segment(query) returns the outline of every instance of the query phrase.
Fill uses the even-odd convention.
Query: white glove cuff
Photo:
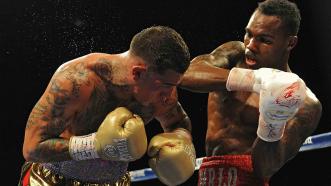
[[[238,90],[243,91],[249,91],[249,92],[253,91],[253,89],[255,82],[255,78],[254,71],[249,69],[237,68],[235,67],[230,70],[228,78],[226,83],[226,87],[228,91],[234,91]]]
[[[267,142],[274,142],[279,140],[282,138],[285,128],[286,122],[282,123],[274,124],[270,124],[266,123],[261,115],[260,115],[259,119],[259,123],[257,131],[257,136],[263,140]]]
[[[92,133],[92,134],[81,136],[74,136],[70,138],[69,145],[69,153],[72,159],[77,161],[90,159],[94,159],[99,158],[99,157],[95,149],[95,145],[94,141],[95,137],[95,133]]]

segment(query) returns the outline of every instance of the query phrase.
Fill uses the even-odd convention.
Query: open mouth
[[[252,58],[246,56],[246,64],[250,66],[256,65],[256,60]]]
[[[248,54],[246,54],[246,60],[245,60],[247,65],[251,66],[256,65],[257,62],[255,58],[252,56]]]

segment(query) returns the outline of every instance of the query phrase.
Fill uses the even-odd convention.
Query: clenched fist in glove
[[[147,147],[147,139],[143,121],[139,116],[132,113],[127,109],[123,107],[119,107],[113,111],[108,114],[96,132],[85,136],[74,136],[70,138],[69,147],[69,152],[71,156],[74,160],[84,160],[88,159],[101,158],[106,160],[119,161],[133,161],[143,156],[146,151]]]
[[[237,68],[233,68],[230,72],[227,82],[227,89],[230,91],[234,90],[249,91],[253,91],[260,94],[259,109],[260,113],[257,134],[264,141],[272,142],[281,139],[284,131],[286,122],[296,114],[299,108],[303,103],[306,96],[306,86],[303,80],[296,74],[269,68],[262,68],[255,70]]]
[[[157,135],[152,138],[148,147],[148,155],[152,157],[149,161],[149,165],[158,177],[160,181],[167,185],[176,185],[180,184],[184,182],[191,177],[194,172],[195,168],[195,164],[196,156],[194,147],[192,142],[190,138],[190,134],[184,129],[177,129],[176,131],[169,133],[162,133]]]

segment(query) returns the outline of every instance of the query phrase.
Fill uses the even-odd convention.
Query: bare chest
[[[254,93],[244,92],[214,92],[209,95],[209,105],[208,109],[210,110],[209,114],[209,118],[213,118],[221,124],[228,121],[229,123],[237,125],[243,125],[247,126],[247,124],[252,124],[256,126],[258,120],[259,112],[258,108],[259,102],[259,95]]]
[[[206,153],[209,155],[219,155],[228,154],[245,153],[249,152],[252,144],[254,140],[258,123],[259,112],[258,109],[258,105],[259,99],[257,94],[243,93],[214,92],[209,94],[208,109],[208,127],[206,137]]]

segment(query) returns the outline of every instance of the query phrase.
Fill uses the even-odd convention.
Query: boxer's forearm
[[[320,104],[317,99],[306,98],[304,106],[298,110],[298,112],[294,118],[288,121],[284,135],[280,141],[272,142],[266,142],[258,138],[256,140],[253,146],[252,154],[254,169],[257,174],[262,177],[270,177],[280,169],[285,163],[291,159],[298,153],[301,146],[305,139],[310,136],[317,126],[320,118],[322,109]]]
[[[67,123],[60,119],[54,119],[50,120],[45,116],[41,114],[40,115],[36,114],[36,108],[31,112],[26,128],[25,133],[25,137],[23,147],[23,152],[24,158],[28,161],[40,162],[59,161],[69,160],[70,158],[68,150],[68,146],[69,140],[64,138],[58,137],[65,128]]]
[[[287,158],[284,157],[284,149],[280,147],[281,139],[280,141],[272,142],[266,142],[258,138],[255,140],[254,145],[252,152],[253,169],[257,176],[261,177],[262,178],[269,178],[281,168],[285,163]]]
[[[295,157],[299,150],[303,142],[301,139],[291,143],[287,143],[284,135],[284,139],[274,142],[267,142],[261,139],[257,138],[254,143],[252,154],[253,167],[254,171],[259,177],[264,178],[270,178],[284,166],[286,162]]]
[[[209,54],[206,54],[195,57],[192,61],[187,71],[185,72],[183,80],[180,86],[181,88],[196,92],[208,93],[209,92],[216,91],[225,90],[226,81],[227,81],[229,73],[229,69],[239,63],[244,59],[244,54],[245,48],[243,43],[238,41],[231,41],[221,45]]]
[[[162,129],[163,127],[164,132],[171,132],[179,128],[183,128],[189,131],[191,131],[192,130],[191,121],[179,102],[176,102],[176,105],[166,111],[167,112],[162,113],[162,115],[156,116],[156,119],[160,122]]]
[[[186,116],[181,119],[175,122],[170,123],[166,124],[164,123],[166,122],[162,122],[161,125],[165,133],[166,132],[172,132],[178,129],[184,129],[188,131],[189,132],[191,132],[192,128],[191,121],[189,117]]]
[[[50,105],[39,101],[35,107],[32,111],[30,115],[26,126],[24,143],[23,148],[23,152],[24,158],[28,161],[41,162],[58,161],[69,160],[70,158],[68,151],[68,139],[57,137],[64,131],[66,126],[68,125],[64,120],[59,117],[51,117],[48,110],[50,108],[54,108]],[[42,111],[41,108],[46,108]]]
[[[209,92],[223,90],[225,89],[225,87],[229,72],[229,70],[212,66],[212,65],[202,62],[198,63],[196,63],[191,65],[184,75],[179,87],[188,90],[195,92],[207,93]]]
[[[49,139],[42,142],[38,144],[35,148],[28,150],[25,151],[24,156],[27,161],[38,162],[46,162],[63,161],[70,160],[71,158],[69,154],[68,145],[69,141],[65,139],[55,138],[53,139]]]

